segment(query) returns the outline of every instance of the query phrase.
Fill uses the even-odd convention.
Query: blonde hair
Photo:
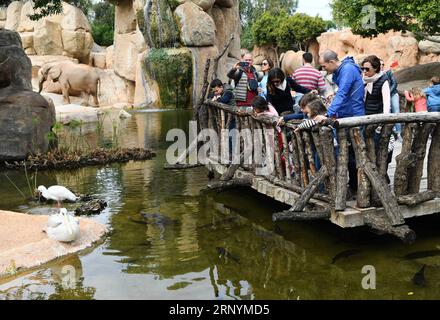
[[[411,91],[414,97],[426,98],[426,96],[424,92],[419,88],[414,87],[414,88],[411,89]]]

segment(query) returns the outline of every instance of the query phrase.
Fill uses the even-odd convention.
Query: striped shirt
[[[298,125],[298,127],[300,130],[303,129],[309,129],[318,124],[317,123],[315,120],[311,119],[306,119],[308,120],[305,120]]]
[[[293,77],[298,84],[311,90],[317,90],[321,93],[325,92],[326,88],[325,82],[323,77],[321,73],[312,66],[310,65],[305,65],[299,68],[294,72]]]

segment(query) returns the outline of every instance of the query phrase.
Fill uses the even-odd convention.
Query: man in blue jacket
[[[362,72],[359,66],[357,65],[352,57],[348,57],[341,61],[339,61],[337,54],[333,51],[327,49],[320,58],[320,64],[324,70],[333,75],[333,81],[339,87],[332,102],[328,109],[327,115],[330,117],[342,118],[365,115],[364,102],[364,84],[362,78]]]
[[[362,72],[359,66],[357,65],[352,57],[348,57],[341,61],[338,58],[337,54],[331,50],[326,50],[320,57],[319,62],[323,69],[334,76],[332,81],[339,87],[327,112],[327,117],[345,118],[365,115],[364,98],[364,83],[362,77]],[[357,188],[358,182],[355,155],[351,145],[349,148],[349,157],[348,164],[350,192],[353,193],[357,192]]]

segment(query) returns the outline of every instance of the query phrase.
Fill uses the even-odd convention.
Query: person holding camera
[[[243,56],[242,61],[235,64],[233,68],[228,72],[227,76],[234,81],[234,93],[236,102],[238,107],[251,107],[254,97],[258,95],[258,82],[262,80],[262,74],[256,71],[255,67],[253,65],[253,57],[251,53],[247,53]]]

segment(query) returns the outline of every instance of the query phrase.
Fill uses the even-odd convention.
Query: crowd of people
[[[223,83],[218,79],[212,81],[210,98],[217,101],[245,110],[252,109],[255,113],[279,117],[278,124],[292,120],[304,119],[296,130],[310,128],[327,118],[344,118],[378,114],[399,113],[400,109],[397,82],[392,70],[399,63],[395,62],[386,71],[384,61],[374,55],[367,56],[359,65],[351,56],[341,60],[335,52],[327,49],[319,58],[320,71],[313,66],[313,55],[308,52],[303,54],[303,65],[291,74],[285,74],[282,69],[276,67],[271,59],[267,58],[262,61],[260,72],[253,66],[253,57],[251,53],[245,53],[228,73],[229,83]],[[440,111],[440,77],[432,77],[430,86],[424,89],[414,88],[409,91],[405,91],[406,100],[414,105],[414,112],[431,112]],[[357,192],[357,172],[353,148],[349,146],[349,185],[352,192]],[[401,124],[396,124],[394,128],[389,149],[391,156],[394,139],[401,139]],[[376,131],[376,141],[380,138],[380,126]]]

